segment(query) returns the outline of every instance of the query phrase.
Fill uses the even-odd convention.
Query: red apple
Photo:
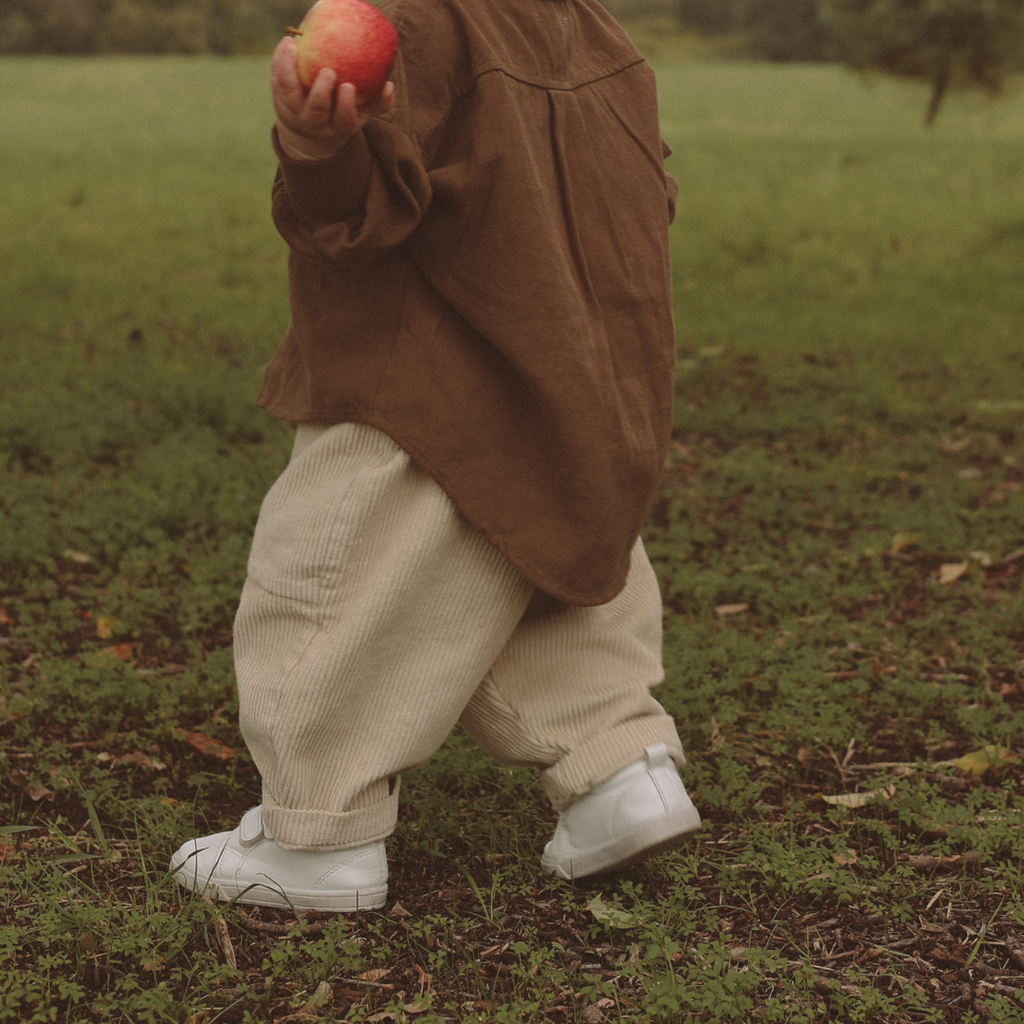
[[[398,48],[398,35],[391,21],[379,10],[364,0],[317,0],[294,33],[297,52],[297,71],[302,84],[308,89],[323,67],[331,68],[337,75],[339,82],[354,84],[359,103],[377,98],[387,80]]]

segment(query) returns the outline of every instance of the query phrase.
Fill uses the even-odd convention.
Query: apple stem
[[[286,33],[294,37],[300,36],[304,33],[299,29],[290,26],[286,29]]]

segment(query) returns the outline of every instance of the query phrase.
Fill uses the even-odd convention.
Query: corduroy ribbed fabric
[[[264,501],[255,533],[248,574],[234,628],[241,729],[263,779],[263,813],[276,841],[285,848],[343,849],[382,839],[395,828],[400,774],[430,757],[459,719],[486,750],[503,762],[538,767],[555,809],[563,808],[658,743],[665,743],[677,764],[685,763],[674,723],[648,691],[661,680],[661,604],[657,580],[638,539],[626,587],[611,603],[593,607],[567,606],[542,593],[461,516],[443,490],[387,435],[366,425],[299,426],[291,461]]]

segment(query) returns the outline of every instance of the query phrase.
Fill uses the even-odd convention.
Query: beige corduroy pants
[[[662,679],[659,584],[638,539],[626,588],[613,601],[598,607],[567,606],[541,593],[461,516],[445,493],[387,434],[359,424],[327,426],[299,426],[290,464],[268,493],[260,513],[234,632],[241,729],[263,779],[264,817],[276,840],[286,848],[343,849],[383,838],[395,828],[400,774],[428,759],[459,720],[490,755],[505,763],[538,767],[554,808],[563,808],[642,755],[646,746],[664,742],[680,766],[684,757],[674,723],[648,690]]]

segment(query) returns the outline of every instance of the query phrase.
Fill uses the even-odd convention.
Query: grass
[[[685,778],[707,824],[690,846],[613,877],[571,887],[538,875],[537,856],[554,823],[535,778],[488,762],[460,732],[405,782],[387,913],[336,919],[215,906],[181,894],[166,876],[167,855],[186,837],[234,823],[260,790],[238,733],[230,651],[232,616],[259,501],[287,457],[290,431],[251,407],[260,372],[285,326],[284,249],[268,220],[270,109],[262,60],[0,60],[0,261],[0,567],[0,1021],[554,1021],[1024,1021],[1021,770],[1024,662],[1021,291],[1024,262],[1024,102],[953,101],[927,133],[920,91],[883,82],[869,88],[837,68],[657,62],[671,168],[683,186],[674,239],[679,368],[676,432],[662,492],[644,532],[665,591],[667,680],[658,694],[677,720],[690,759]]]

